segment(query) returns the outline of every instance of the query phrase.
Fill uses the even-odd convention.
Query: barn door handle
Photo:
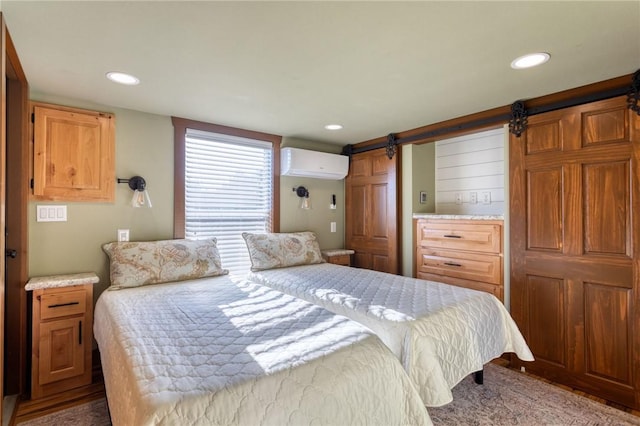
[[[444,262],[444,266],[445,265],[449,266],[462,267],[462,265],[457,263],[449,262]]]
[[[457,238],[459,239],[463,237],[456,235],[455,235],[444,235],[445,238]]]

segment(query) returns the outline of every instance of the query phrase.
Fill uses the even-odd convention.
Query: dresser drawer
[[[61,291],[58,289],[52,289],[50,290],[44,290],[38,297],[40,301],[40,319],[43,320],[85,313],[86,309],[86,293],[85,289],[68,291]]]
[[[417,278],[425,280],[434,281],[457,286],[486,292],[492,294],[501,301],[503,301],[503,287],[500,285],[496,285],[483,282],[467,280],[446,276],[421,272],[417,272]]]
[[[417,263],[417,273],[426,273],[450,276],[475,281],[480,281],[497,285],[502,284],[502,258],[497,255],[490,255],[478,253],[459,252],[419,247],[417,251],[416,259]]]
[[[485,253],[493,253],[497,254],[501,253],[502,243],[501,226],[496,224],[475,223],[471,224],[467,223],[442,222],[418,221],[418,230],[417,240],[418,246],[436,248],[473,251]]]

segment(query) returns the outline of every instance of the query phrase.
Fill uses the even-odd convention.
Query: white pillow
[[[308,232],[286,233],[275,233],[259,234],[243,233],[242,235],[245,240],[249,253],[252,265],[251,270],[255,271],[286,267],[300,265],[315,264],[324,262],[316,236],[313,232]]]
[[[228,270],[222,268],[215,238],[206,240],[188,240],[184,239],[141,242],[115,242],[104,244],[102,248],[110,258],[110,270],[111,286],[115,288],[136,287],[151,284],[186,280],[227,274]]]

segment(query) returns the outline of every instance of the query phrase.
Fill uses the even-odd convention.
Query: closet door
[[[385,148],[352,155],[349,173],[345,182],[346,206],[346,247],[355,251],[353,266],[398,274],[398,222],[396,189],[397,185],[397,174],[396,176],[398,153],[392,159],[388,159]]]
[[[640,118],[626,107],[625,97],[621,97],[529,117],[528,129],[520,138],[510,137],[511,310],[537,360],[526,368],[535,373],[637,409],[640,408],[639,387],[640,351],[639,295],[640,223]]]

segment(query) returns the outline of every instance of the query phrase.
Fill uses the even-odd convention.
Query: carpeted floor
[[[614,425],[618,426],[629,425],[640,425],[640,418],[527,376],[516,371],[491,364],[485,365],[484,384],[480,386],[474,383],[472,377],[467,377],[453,389],[454,402],[442,407],[428,409],[429,413],[435,425],[472,425],[476,426],[495,425],[584,425],[595,426]]]
[[[102,398],[94,401],[56,412],[47,415],[23,422],[16,423],[20,426],[89,426],[111,426],[111,422],[109,417],[106,399]]]
[[[618,426],[631,425],[640,426],[640,418],[580,396],[500,366],[489,364],[485,367],[484,386],[476,385],[470,377],[465,378],[453,391],[455,401],[443,407],[432,408],[428,410],[435,425],[472,425],[476,426],[493,425],[525,425],[529,426],[548,425],[614,425]],[[51,414],[19,424],[25,426],[65,425],[84,426],[109,426],[110,422],[105,399],[95,401]]]

